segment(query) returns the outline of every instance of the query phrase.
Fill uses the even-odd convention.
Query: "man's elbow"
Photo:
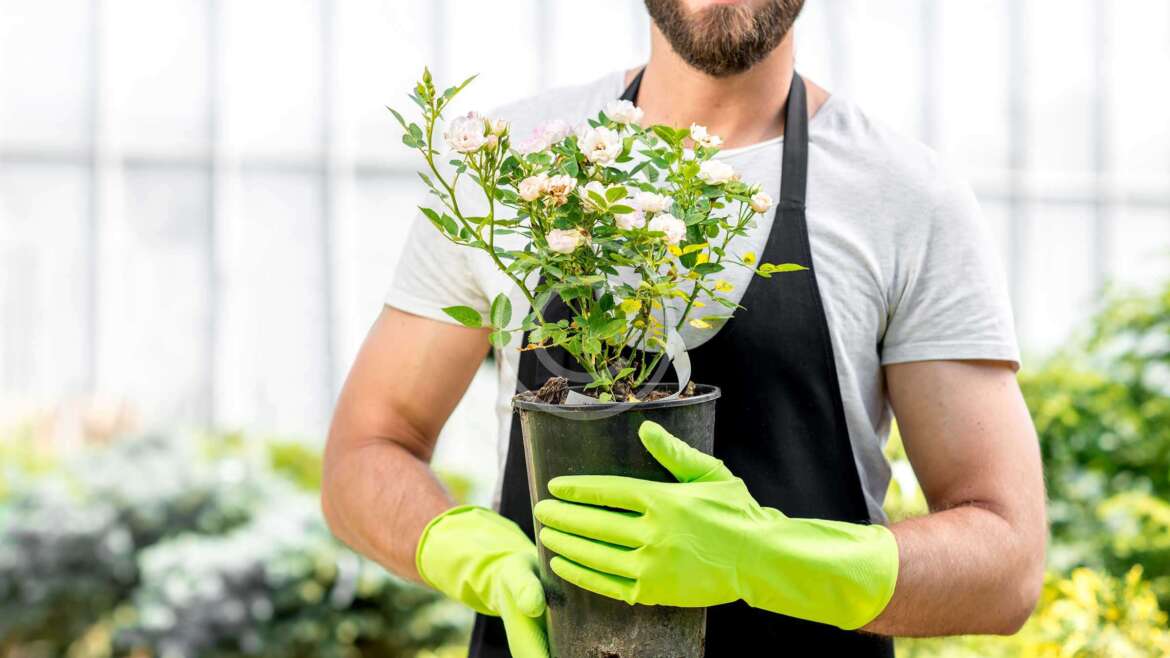
[[[1022,567],[1015,572],[1011,584],[1007,589],[1010,595],[1004,603],[1004,613],[1002,617],[1002,627],[994,631],[1000,635],[1013,635],[1020,631],[1033,614],[1039,601],[1044,586],[1046,563],[1045,548],[1043,542],[1038,548],[1030,551]]]

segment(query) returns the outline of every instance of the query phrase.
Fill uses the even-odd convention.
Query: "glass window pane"
[[[325,432],[332,403],[328,365],[327,323],[330,319],[326,306],[321,214],[322,200],[320,179],[313,175],[246,171],[241,177],[229,214],[217,225],[221,233],[222,312],[220,318],[220,343],[216,359],[217,420],[227,425],[289,433],[306,433],[320,437]]]
[[[537,0],[516,0],[505,7],[491,2],[448,3],[444,18],[446,29],[441,33],[447,47],[446,57],[449,63],[442,77],[454,80],[478,73],[479,77],[462,97],[464,102],[457,103],[460,110],[476,109],[483,112],[534,93],[538,90],[540,62],[543,54],[537,51],[537,31],[540,26]],[[484,34],[495,35],[489,47],[482,46]]]
[[[939,89],[934,118],[940,149],[947,159],[974,173],[1000,172],[1008,165],[1009,111],[1009,72],[1013,64],[1009,61],[1008,14],[1005,0],[968,0],[964,2],[936,3],[940,17],[939,33],[934,39],[941,51],[936,54],[922,52],[920,57],[937,57],[935,68]]]
[[[225,134],[231,151],[246,155],[270,157],[290,156],[311,157],[320,154],[322,134],[322,14],[318,0],[250,0],[246,2],[220,2],[223,39],[220,66],[225,88]]]
[[[1115,210],[1109,226],[1112,230],[1108,268],[1111,278],[1119,284],[1149,289],[1162,287],[1170,277],[1170,209],[1151,207],[1126,207]]]
[[[848,43],[847,56],[848,78],[837,91],[854,100],[868,113],[887,122],[907,135],[922,137],[923,78],[924,66],[921,59],[922,41],[922,11],[918,0],[888,0],[884,2],[872,2],[865,0],[848,0],[835,12],[842,22],[836,27]]]
[[[1093,266],[1096,256],[1092,233],[1094,210],[1091,206],[1035,204],[1029,209],[1025,234],[1022,297],[1017,303],[1022,347],[1031,354],[1044,355],[1058,347],[1089,314],[1089,307],[1095,291]]]
[[[418,108],[406,97],[426,66],[436,67],[437,61],[431,23],[437,3],[392,3],[363,1],[340,3],[336,5],[338,34],[335,42],[338,50],[338,66],[335,72],[341,92],[338,99],[341,123],[339,138],[346,151],[363,160],[416,163],[417,155],[401,143],[401,129],[385,107],[389,105],[404,113],[413,112]]]
[[[547,53],[540,61],[545,68],[545,84],[549,87],[581,84],[616,70],[641,65],[648,54],[649,31],[643,3],[632,3],[627,0],[594,0],[586,3],[545,3],[543,11],[550,13],[548,31],[543,37],[543,43],[547,45]],[[579,48],[560,45],[576,43],[586,35],[604,35],[605,48],[590,49],[588,56],[583,56]]]
[[[88,144],[89,109],[90,13],[91,2],[87,0],[4,0],[0,5],[0,145],[24,148],[46,147],[76,149]]]
[[[129,166],[121,176],[120,197],[123,216],[107,218],[103,223],[103,250],[101,264],[101,338],[98,367],[100,389],[122,393],[138,407],[147,425],[157,422],[167,425],[206,422],[208,409],[208,317],[210,300],[208,262],[209,187],[207,174],[200,170],[151,168],[144,166]]]
[[[337,232],[338,258],[337,286],[339,297],[340,318],[339,335],[340,346],[339,361],[346,364],[351,362],[374,319],[380,312],[411,223],[417,212],[416,207],[423,197],[417,177],[358,176],[350,187],[348,210],[339,219]]]
[[[87,171],[79,167],[48,165],[5,166],[0,169],[0,390],[6,395],[31,396],[50,403],[57,397],[80,392],[87,385],[88,257],[86,234],[89,183]]]
[[[1111,167],[1127,175],[1142,174],[1164,185],[1170,170],[1170,85],[1165,83],[1165,77],[1170,70],[1170,4],[1162,0],[1134,0],[1108,3],[1109,30],[1108,39],[1111,49],[1107,94],[1110,119],[1109,160]],[[1163,186],[1158,192],[1166,193]]]
[[[1096,42],[1092,2],[1069,2],[1065,0],[1036,0],[1027,4],[1027,18],[1028,94],[1026,102],[1029,116],[1029,166],[1048,173],[1092,171],[1093,167],[1094,122],[1093,104],[1094,60],[1097,54],[1093,46]]]
[[[113,134],[106,136],[129,150],[137,152],[148,151],[172,155],[178,152],[205,151],[209,137],[207,121],[208,97],[207,0],[131,0],[105,4],[103,43],[105,50],[104,80],[108,83],[106,108],[111,114],[108,125]]]

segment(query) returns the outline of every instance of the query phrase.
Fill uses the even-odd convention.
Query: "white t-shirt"
[[[888,436],[892,414],[885,391],[883,364],[936,359],[989,359],[1010,361],[1018,369],[1019,355],[1011,308],[999,257],[969,185],[945,171],[933,151],[870,118],[849,101],[834,94],[810,120],[807,219],[813,261],[831,335],[842,398],[854,456],[872,521],[885,522],[882,504],[890,479],[890,467],[881,450]],[[421,214],[417,215],[385,303],[401,310],[445,322],[455,322],[440,309],[464,304],[487,313],[491,300],[500,292],[509,293],[517,318],[528,312],[528,302],[483,252],[450,244]],[[575,125],[596,113],[624,90],[624,71],[615,71],[588,84],[552,90],[498,109],[489,115],[509,120],[517,141],[546,119],[563,119]],[[782,137],[719,153],[747,182],[760,184],[775,200],[780,198]],[[510,399],[516,387],[520,335],[496,353],[499,377],[498,416],[498,469],[502,474],[511,423]],[[732,240],[730,251],[761,254],[774,218],[774,209],[765,214],[749,234]],[[752,275],[743,268],[729,268],[720,274],[734,285],[732,301],[738,301]],[[696,346],[719,329],[698,330],[684,324],[683,336],[689,348]]]

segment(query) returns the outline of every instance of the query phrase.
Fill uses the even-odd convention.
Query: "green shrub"
[[[0,504],[0,656],[93,658],[119,656],[182,658],[310,658],[387,658],[414,655],[460,643],[468,627],[468,612],[428,590],[405,582],[341,546],[325,528],[308,474],[321,465],[312,451],[291,449],[292,444],[247,442],[238,437],[149,437],[119,441],[106,448],[89,450],[36,477],[9,474],[8,498]]]

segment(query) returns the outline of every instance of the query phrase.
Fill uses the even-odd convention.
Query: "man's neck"
[[[792,32],[764,59],[745,72],[721,78],[712,77],[690,66],[675,53],[659,30],[652,26],[650,55],[638,96],[638,104],[645,112],[643,125],[662,124],[683,127],[695,123],[706,126],[710,132],[724,139],[724,148],[733,148],[752,144],[783,135],[784,111],[794,68]],[[809,96],[810,114],[823,102],[819,88],[815,91],[810,84]],[[627,84],[632,78],[634,71],[627,74]]]

